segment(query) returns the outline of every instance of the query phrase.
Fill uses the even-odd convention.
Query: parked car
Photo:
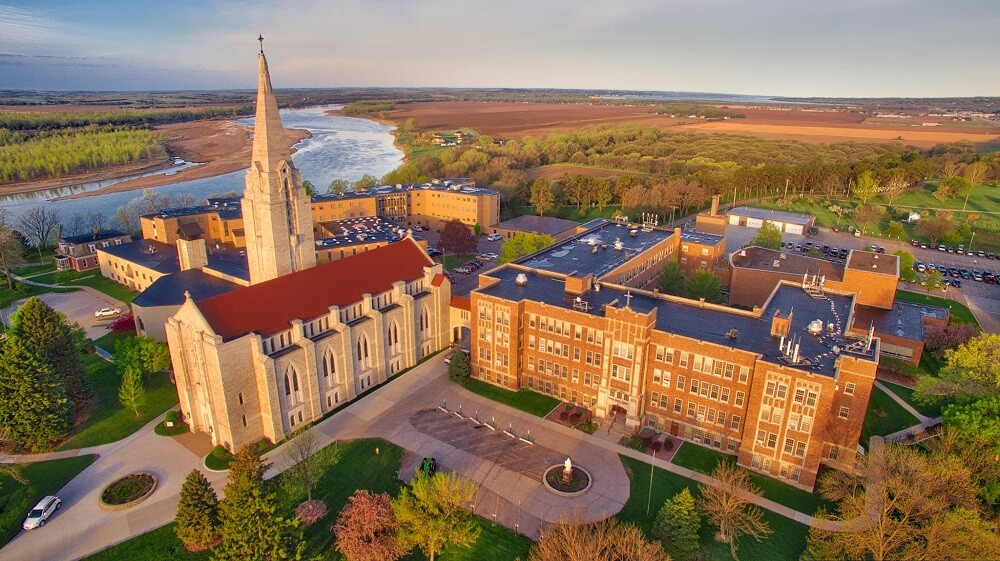
[[[961,288],[962,284],[962,281],[958,279],[953,279],[950,281],[952,286],[956,288]]]
[[[109,307],[107,308],[103,308],[94,312],[95,319],[96,318],[110,317],[118,315],[122,313],[122,309],[115,307],[113,308]]]
[[[487,236],[487,240],[492,242],[493,241],[500,241],[502,236],[498,233],[492,233]]]
[[[845,248],[842,248],[838,254],[840,259],[846,259],[849,253],[849,249]]]
[[[45,525],[47,519],[57,510],[61,507],[61,500],[55,496],[46,496],[37,503],[36,505],[28,514],[22,525],[23,530],[31,530]]]
[[[438,257],[442,255],[442,251],[435,249],[437,248],[430,247],[432,248],[428,248],[427,252],[430,257]]]

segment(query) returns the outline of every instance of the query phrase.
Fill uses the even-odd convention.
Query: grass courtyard
[[[915,417],[878,387],[873,387],[862,430],[860,443],[867,448],[870,437],[875,435],[884,436],[915,425],[920,422]]]
[[[132,301],[139,293],[123,286],[112,280],[102,276],[99,269],[91,269],[84,271],[73,271],[69,270],[49,273],[36,276],[31,279],[36,282],[62,285],[87,286],[93,288],[126,304]]]
[[[935,418],[941,416],[944,404],[940,403],[932,404],[924,404],[914,399],[913,396],[915,390],[912,388],[893,383],[881,379],[881,383],[885,384],[892,392],[905,401],[911,406],[922,414],[928,417]]]
[[[316,453],[323,466],[322,475],[317,479],[312,498],[324,500],[328,508],[326,516],[305,530],[306,553],[304,559],[336,560],[341,558],[333,549],[334,537],[330,529],[350,495],[359,489],[367,489],[376,493],[385,492],[394,496],[403,484],[396,477],[402,463],[403,449],[380,439],[364,439],[341,443],[335,443]],[[143,559],[165,559],[189,561],[210,559],[210,552],[192,554],[183,549],[170,524],[117,545],[87,558],[91,561],[107,561]],[[518,558],[525,560],[532,541],[478,517],[476,521],[483,530],[479,538],[469,549],[448,548],[437,558],[441,561],[512,561]],[[277,497],[280,512],[288,516],[305,497],[304,491],[293,486],[281,475],[276,479]],[[426,558],[417,551],[404,558],[408,561],[421,561]]]
[[[561,403],[558,399],[526,389],[521,389],[516,392],[504,389],[479,380],[469,379],[463,387],[467,390],[492,400],[543,418]]]

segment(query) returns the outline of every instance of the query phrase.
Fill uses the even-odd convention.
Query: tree
[[[285,473],[300,487],[304,490],[308,501],[312,501],[312,491],[321,468],[315,455],[319,447],[319,440],[313,428],[309,426],[291,435],[291,439],[285,446],[285,453],[290,465]]]
[[[139,231],[141,211],[131,205],[125,205],[118,208],[112,221],[123,231],[130,234]]]
[[[87,231],[86,224],[86,220],[82,212],[75,212],[70,218],[68,222],[64,224],[60,224],[61,232],[62,236],[75,236],[83,234]]]
[[[971,189],[971,185],[962,177],[956,176],[943,179],[938,185],[934,192],[934,196],[940,201],[944,202],[951,198],[956,196],[962,191],[966,189]]]
[[[449,378],[463,386],[469,378],[471,373],[471,366],[469,357],[465,352],[457,351],[452,354],[448,369]]]
[[[898,239],[902,239],[905,234],[905,230],[901,222],[897,221],[890,221],[887,227],[885,232],[887,237],[892,238]]]
[[[220,541],[218,514],[219,501],[214,491],[203,473],[194,468],[188,475],[182,487],[177,512],[175,518],[176,525],[175,530],[178,537],[189,551],[199,551],[211,548]]]
[[[332,530],[336,537],[336,549],[349,561],[396,561],[405,553],[399,545],[396,534],[398,526],[389,496],[385,493],[373,494],[367,490],[357,490],[348,500]]]
[[[108,218],[104,213],[97,211],[92,211],[87,214],[87,229],[100,231],[105,229],[108,223]]]
[[[378,180],[375,176],[368,174],[364,174],[361,178],[357,180],[353,183],[353,187],[355,191],[363,191],[368,188],[376,186],[378,184]]]
[[[983,183],[988,170],[988,165],[983,162],[974,162],[965,167],[963,176],[971,188]]]
[[[1000,556],[1000,546],[995,532],[986,531],[974,511],[977,507],[976,491],[969,470],[959,457],[923,454],[915,448],[887,444],[873,446],[869,454],[858,459],[857,474],[831,469],[820,478],[820,491],[824,498],[839,502],[834,520],[845,521],[847,531],[833,532],[816,538],[827,541],[825,549],[847,558],[880,561],[891,559],[990,559]]]
[[[347,180],[339,178],[331,181],[327,189],[327,193],[332,194],[341,194],[349,190],[350,184]]]
[[[955,430],[960,434],[968,438],[982,440],[989,444],[998,455],[1000,455],[1000,395],[991,395],[971,402],[951,404],[944,407],[942,413],[942,418],[945,425]]]
[[[659,543],[647,541],[641,529],[632,524],[620,521],[614,518],[608,518],[594,523],[584,523],[580,520],[563,520],[558,524],[544,532],[539,540],[532,548],[528,556],[529,561],[656,561],[669,561],[670,558]]]
[[[918,222],[915,228],[916,234],[927,239],[932,245],[936,245],[939,240],[954,230],[954,226],[951,221],[940,217],[923,218]]]
[[[698,269],[687,275],[684,281],[682,293],[684,297],[691,299],[697,299],[704,298],[706,302],[717,303],[725,302],[722,293],[723,286],[720,279],[710,271],[706,269]]]
[[[40,259],[43,250],[47,248],[58,228],[59,222],[59,213],[44,206],[39,205],[30,208],[16,220],[17,227],[35,243]]]
[[[11,276],[11,269],[16,266],[24,262],[24,249],[20,239],[14,232],[8,229],[0,223],[0,265],[3,269],[9,290],[13,288],[13,280]]]
[[[914,269],[915,259],[911,252],[904,250],[898,250],[893,254],[899,257],[899,262],[900,278],[906,282],[913,282],[916,278],[916,272]]]
[[[74,336],[74,329],[69,324],[63,314],[55,310],[39,298],[32,297],[20,307],[11,320],[11,334],[21,339],[28,348],[51,368],[62,382],[67,393],[73,400],[80,401],[90,394],[79,352],[80,348]]]
[[[926,290],[928,294],[933,290],[941,289],[944,285],[944,275],[937,269],[931,269],[926,276]]]
[[[885,214],[885,208],[879,205],[873,204],[862,204],[855,209],[854,213],[855,219],[862,228],[862,234],[873,222],[879,222]]]
[[[534,206],[539,216],[543,216],[545,212],[552,209],[555,201],[554,194],[552,190],[550,180],[543,178],[538,178],[533,181],[531,185],[529,203]]]
[[[59,377],[49,365],[29,350],[27,343],[17,336],[8,336],[0,351],[0,432],[5,433],[11,447],[39,452],[48,448],[67,434],[72,418],[72,406]]]
[[[137,337],[142,371],[146,375],[171,369],[171,361],[168,347],[166,343],[160,342],[151,337]]]
[[[213,550],[213,561],[269,561],[277,559],[300,559],[305,546],[298,520],[284,518],[277,513],[277,503],[269,485],[264,481],[263,476],[266,467],[252,450],[246,447],[238,451],[230,465],[229,475],[223,498],[219,505],[219,516],[221,541]]]
[[[302,186],[307,196],[312,197],[318,194],[317,190],[312,182],[308,180],[302,180]]]
[[[892,205],[894,198],[906,191],[909,186],[905,173],[901,170],[897,169],[891,173],[884,184],[884,195],[885,193],[889,205]]]
[[[866,170],[859,175],[852,189],[852,194],[860,200],[862,204],[866,203],[878,193],[879,184],[876,178],[870,170]]]
[[[401,547],[406,551],[417,547],[432,561],[445,546],[467,547],[476,542],[480,529],[469,516],[466,509],[476,492],[475,484],[453,473],[438,472],[433,475],[418,474],[412,485],[412,490],[404,487],[397,498],[392,501],[392,508],[400,525],[398,536]]]
[[[782,239],[781,232],[775,224],[769,221],[765,221],[762,225],[757,235],[748,242],[748,246],[757,246],[779,251],[782,245]]]
[[[471,229],[460,221],[456,219],[446,222],[439,237],[438,248],[443,252],[456,255],[469,254],[474,254],[477,252],[478,242]]]
[[[961,345],[966,343],[981,332],[977,325],[971,324],[957,323],[955,324],[940,326],[932,326],[926,329],[924,340],[926,347],[932,349],[932,354],[938,358],[942,358],[946,350],[956,348]]]
[[[120,370],[122,380],[119,389],[119,400],[122,406],[133,411],[136,418],[141,418],[141,410],[145,403],[146,396],[142,378],[142,370],[132,365],[130,365],[123,370]]]
[[[658,279],[658,284],[661,292],[673,295],[681,295],[684,287],[685,276],[676,259],[671,259],[665,266]]]
[[[517,260],[524,256],[537,252],[555,243],[555,239],[551,236],[543,234],[529,233],[516,233],[510,238],[506,239],[502,245],[498,263],[502,264]]]
[[[702,482],[698,485],[701,496],[697,502],[698,508],[719,531],[716,537],[718,541],[729,544],[733,559],[737,558],[738,541],[746,535],[758,540],[771,533],[769,526],[763,519],[763,511],[746,500],[747,496],[761,496],[761,490],[751,483],[747,471],[738,467],[731,461],[723,461],[718,463],[711,475],[717,482],[716,486]]]
[[[595,189],[592,194],[593,200],[599,211],[601,211],[613,201],[614,195],[610,181],[604,177],[597,180]]]
[[[668,554],[676,561],[693,561],[697,559],[701,548],[699,534],[701,526],[701,518],[697,511],[694,500],[689,489],[685,487],[665,503],[659,512],[651,532],[654,537],[660,540]]]
[[[945,365],[940,369],[938,377],[923,376],[919,379],[916,395],[925,400],[933,400],[943,398],[972,399],[995,394],[1000,388],[1000,334],[992,333],[983,333],[955,349],[945,350]]]
[[[395,169],[387,173],[382,179],[380,183],[384,185],[411,184],[423,182],[429,179],[423,173],[418,165],[414,163],[404,163]]]

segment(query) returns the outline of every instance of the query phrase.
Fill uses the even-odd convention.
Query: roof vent
[[[515,279],[515,284],[519,286],[526,286],[528,281],[526,273],[518,273]]]
[[[732,328],[726,333],[726,337],[729,339],[734,339],[738,338],[738,331],[736,328]]]
[[[779,268],[780,266],[780,260],[774,260],[773,263],[773,267],[775,268]]]
[[[824,322],[820,319],[816,319],[809,323],[807,327],[807,332],[812,335],[818,335],[822,333],[824,325]]]

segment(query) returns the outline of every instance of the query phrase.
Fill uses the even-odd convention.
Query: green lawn
[[[174,530],[175,522],[137,536],[107,549],[85,558],[89,561],[136,560],[205,561],[210,559],[210,551],[195,553],[188,552],[177,538]]]
[[[0,475],[0,546],[7,543],[19,530],[24,518],[32,506],[44,496],[54,494],[96,459],[96,454],[76,457],[25,464],[20,468],[22,476],[28,480],[30,486],[26,487],[7,475]]]
[[[980,325],[969,308],[959,302],[950,299],[927,295],[928,294],[901,290],[896,291],[896,299],[908,302],[931,305],[950,309],[951,313],[951,322],[956,323],[970,323]]]
[[[175,387],[170,382],[168,373],[153,374],[145,380],[146,402],[138,419],[121,405],[118,398],[120,378],[114,365],[105,361],[96,355],[85,355],[83,359],[90,386],[96,397],[85,413],[86,419],[74,429],[68,439],[57,450],[80,448],[117,441],[136,431],[155,417],[177,404],[178,400]]]
[[[375,493],[385,492],[394,496],[403,484],[396,478],[404,454],[401,448],[380,439],[362,439],[328,446],[317,453],[317,458],[323,463],[323,472],[314,486],[313,498],[323,500],[329,509],[327,515],[316,523],[305,529],[306,559],[334,560],[340,558],[333,550],[334,537],[330,529],[349,496],[359,489],[367,489]],[[526,559],[531,541],[508,530],[477,517],[482,532],[477,542],[468,549],[448,548],[437,558],[441,561],[513,561],[517,558]],[[201,560],[210,558],[209,553],[189,554],[182,548],[171,524],[136,537],[86,559],[93,561],[164,559]],[[279,510],[288,516],[305,497],[303,491],[293,487],[282,474],[276,481]],[[420,561],[426,558],[417,551],[406,557],[407,561]]]
[[[50,284],[71,285],[81,285],[93,288],[127,304],[133,300],[139,293],[123,286],[112,280],[102,276],[99,269],[92,269],[84,271],[61,271],[40,275],[31,279],[33,281]],[[55,275],[60,275],[60,282],[55,281]]]
[[[31,285],[24,283],[17,283],[21,290],[13,289],[8,289],[4,279],[0,279],[0,308],[4,308],[21,299],[48,292],[72,292],[74,289],[53,289]]]
[[[454,268],[469,262],[475,259],[476,255],[472,254],[462,254],[460,255],[445,255],[443,258],[444,267],[446,271],[452,271]]]
[[[882,380],[880,381],[892,390],[895,394],[924,415],[933,418],[940,417],[944,404],[940,403],[929,405],[918,402],[913,399],[914,389]]]
[[[621,456],[621,460],[630,474],[630,496],[617,518],[637,525],[648,534],[659,510],[665,501],[686,487],[690,489],[697,499],[699,493],[695,482],[658,468],[654,470],[651,507],[647,516],[647,499],[649,495],[650,465],[632,458]],[[765,511],[764,517],[774,534],[760,542],[750,539],[739,542],[739,561],[797,561],[804,548],[808,530],[806,526],[772,513]],[[728,545],[716,542],[714,538],[715,530],[703,521],[701,533],[701,546],[704,561],[728,561],[732,559]]]
[[[516,392],[504,389],[478,380],[471,379],[466,382],[464,388],[479,395],[540,417],[545,416],[560,404],[560,400],[526,389],[522,389]]]
[[[867,448],[871,435],[887,435],[917,424],[919,421],[883,391],[877,387],[873,387],[861,434],[861,445]]]
[[[36,274],[53,271],[56,269],[54,263],[51,259],[47,259],[45,263],[35,263],[13,268],[13,272],[17,275],[23,277],[28,277]]]
[[[769,477],[748,470],[751,481],[761,489],[765,498],[807,514],[813,514],[821,506],[831,510],[832,504],[824,499],[817,493],[810,493]],[[672,463],[706,474],[711,474],[718,463],[724,459],[734,460],[734,458],[711,449],[694,444],[684,442],[673,459]]]
[[[117,343],[121,340],[136,336],[134,332],[126,332],[118,333],[109,331],[108,333],[95,340],[94,339],[94,344],[110,353],[114,354]]]

